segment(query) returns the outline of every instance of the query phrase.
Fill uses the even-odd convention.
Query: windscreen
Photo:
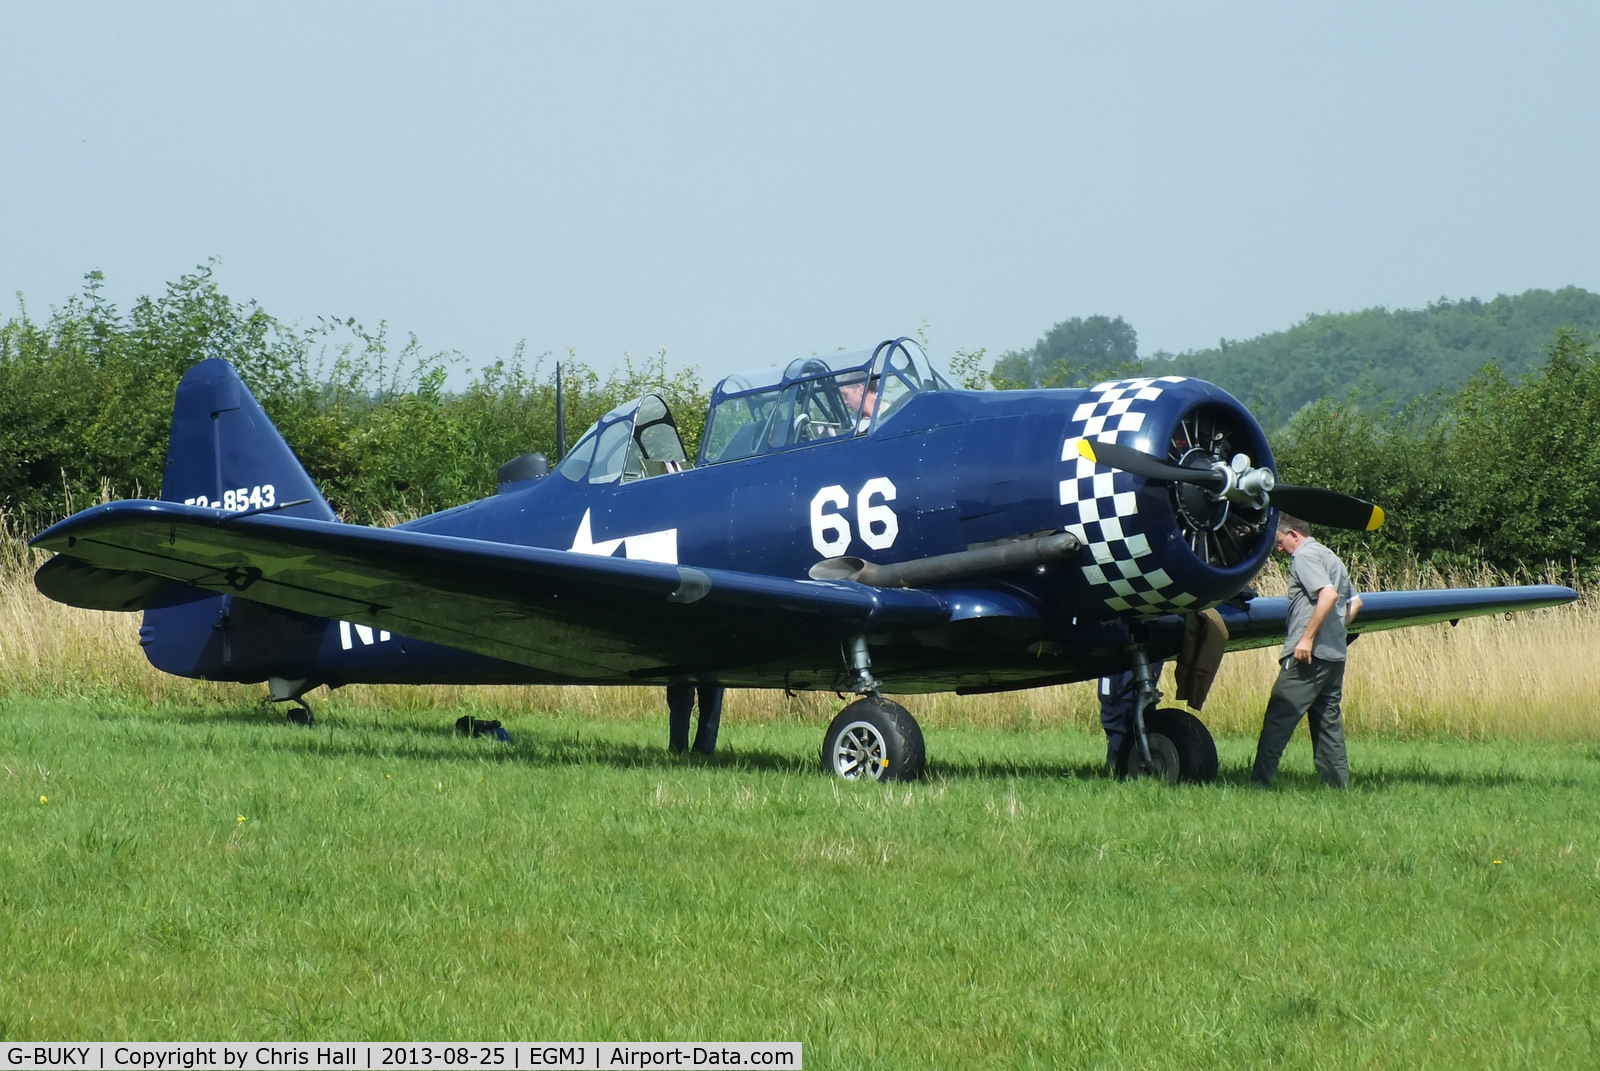
[[[921,346],[912,339],[904,338],[883,342],[871,349],[812,356],[725,378],[714,390],[702,446],[703,464],[723,463],[771,452],[850,438],[867,433],[911,395],[926,390],[949,389],[949,382],[933,368]]]

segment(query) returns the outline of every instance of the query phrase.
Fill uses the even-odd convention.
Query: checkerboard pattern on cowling
[[[1165,385],[1184,381],[1182,376],[1111,381],[1090,388],[1072,416],[1072,428],[1063,446],[1062,460],[1073,467],[1073,474],[1060,482],[1060,504],[1076,508],[1077,519],[1065,527],[1083,542],[1094,562],[1081,568],[1084,578],[1111,611],[1149,616],[1171,612],[1187,612],[1197,601],[1193,595],[1177,589],[1171,577],[1155,563],[1147,537],[1138,529],[1136,496],[1131,475],[1089,461],[1078,453],[1079,439],[1113,443],[1124,437],[1123,445],[1133,445],[1132,438],[1143,429],[1145,414],[1140,405],[1160,398]]]

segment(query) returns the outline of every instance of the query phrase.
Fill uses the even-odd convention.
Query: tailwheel
[[[275,676],[267,678],[269,703],[288,703],[292,705],[286,710],[286,718],[289,723],[299,726],[311,726],[315,721],[312,706],[302,697],[309,691],[319,686],[319,682],[306,679],[292,679]]]
[[[1128,732],[1120,750],[1116,767],[1120,779],[1154,777],[1171,784],[1187,783],[1203,784],[1215,781],[1218,771],[1218,758],[1213,738],[1200,719],[1186,711],[1174,708],[1149,710],[1144,717],[1151,761],[1147,766],[1140,752],[1136,733]]]
[[[825,736],[821,757],[824,771],[852,781],[867,778],[878,781],[907,781],[920,779],[925,767],[925,747],[920,727],[904,706],[875,696],[867,696],[845,707],[832,721]]]

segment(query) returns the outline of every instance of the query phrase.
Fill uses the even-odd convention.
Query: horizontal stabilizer
[[[180,585],[167,578],[144,572],[102,568],[72,557],[57,554],[35,572],[35,586],[40,593],[58,602],[85,609],[116,611],[137,611],[147,609]]]

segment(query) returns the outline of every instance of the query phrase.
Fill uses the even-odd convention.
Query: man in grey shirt
[[[1286,642],[1280,654],[1281,669],[1267,706],[1251,778],[1254,783],[1268,786],[1276,775],[1283,751],[1302,717],[1309,715],[1315,765],[1325,784],[1347,789],[1349,774],[1342,722],[1341,704],[1346,655],[1346,632],[1361,606],[1360,596],[1354,592],[1346,567],[1332,551],[1311,537],[1309,524],[1283,513],[1279,516],[1276,548],[1293,556],[1289,576]]]

